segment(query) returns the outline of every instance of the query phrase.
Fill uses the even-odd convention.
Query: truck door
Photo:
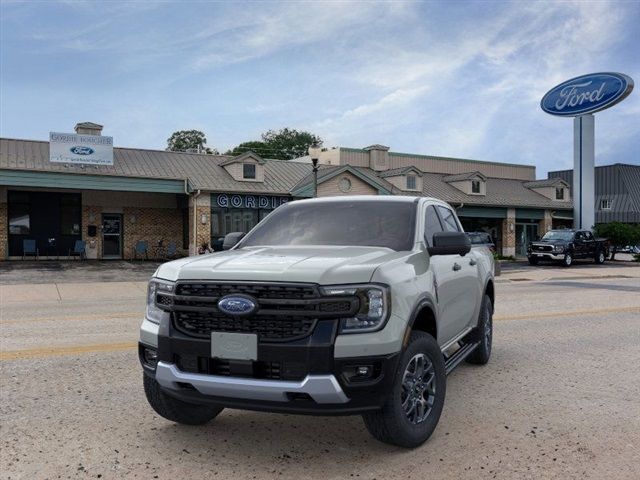
[[[438,255],[430,258],[430,267],[433,273],[436,286],[436,299],[438,303],[438,313],[439,343],[442,345],[470,326],[475,324],[475,314],[479,299],[479,291],[477,267],[472,252],[464,256],[458,255]],[[439,231],[462,231],[452,211],[448,208],[438,205],[428,205],[425,214],[425,240],[428,245],[432,245],[433,234]]]
[[[585,237],[583,232],[576,232],[574,238],[574,257],[579,258],[585,257],[587,253],[587,246],[585,241]]]
[[[595,240],[591,232],[584,232],[584,257],[594,257],[595,255],[596,247]]]

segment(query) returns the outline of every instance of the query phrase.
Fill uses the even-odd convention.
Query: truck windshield
[[[569,231],[549,231],[543,236],[542,240],[554,240],[571,241],[573,238],[573,232]]]
[[[405,201],[344,201],[313,203],[293,202],[279,207],[242,240],[238,247],[261,246],[299,245],[366,246],[385,247],[398,251],[412,250],[414,240],[416,203]]]

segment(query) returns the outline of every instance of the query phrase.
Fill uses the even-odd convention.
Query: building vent
[[[103,128],[103,126],[92,122],[83,122],[76,124],[75,129],[75,133],[82,135],[93,135],[100,136]]]

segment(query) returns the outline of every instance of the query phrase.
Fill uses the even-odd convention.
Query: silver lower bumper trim
[[[283,402],[291,401],[288,394],[307,394],[318,404],[332,404],[347,403],[349,399],[342,390],[336,378],[332,375],[309,375],[299,382],[293,381],[265,380],[189,373],[179,370],[176,365],[160,361],[157,365],[156,372],[156,379],[160,385],[166,388],[176,390],[181,388],[178,383],[190,384],[200,393],[206,395],[257,400]]]
[[[535,252],[535,251],[528,255],[531,257],[534,257],[540,259],[544,258],[548,259],[557,260],[563,260],[565,256],[565,254],[563,253],[557,254],[546,252]]]

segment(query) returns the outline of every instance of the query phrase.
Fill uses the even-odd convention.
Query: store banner
[[[113,165],[113,137],[94,135],[84,135],[50,132],[49,149],[49,154],[50,162],[59,163],[101,165]]]

